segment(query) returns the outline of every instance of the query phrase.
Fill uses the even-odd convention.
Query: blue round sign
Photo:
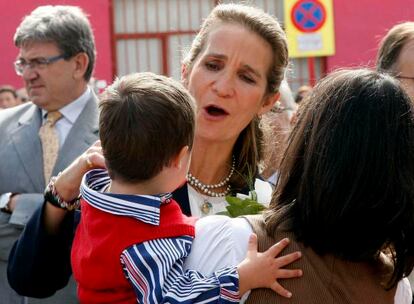
[[[293,23],[297,29],[303,32],[314,32],[318,30],[322,27],[325,22],[326,16],[326,12],[325,8],[322,3],[316,0],[299,0],[293,7],[291,13],[291,18]]]

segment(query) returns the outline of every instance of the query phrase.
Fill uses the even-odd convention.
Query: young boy
[[[108,171],[94,169],[85,175],[81,186],[82,202],[82,217],[76,233],[72,249],[72,265],[74,276],[78,283],[78,293],[81,303],[170,303],[236,303],[248,289],[270,286],[280,265],[274,257],[281,249],[273,249],[265,254],[256,255],[254,241],[246,260],[238,266],[219,270],[209,277],[204,277],[195,271],[184,272],[183,264],[190,251],[194,232],[194,219],[183,215],[178,204],[172,199],[170,193],[184,183],[190,160],[190,153],[193,142],[195,119],[194,103],[191,97],[181,85],[171,79],[149,73],[142,73],[122,77],[106,90],[101,100],[99,125],[102,148]],[[256,274],[260,268],[260,277]],[[263,278],[268,279],[265,285]]]

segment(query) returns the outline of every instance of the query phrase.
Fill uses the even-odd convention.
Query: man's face
[[[410,97],[414,103],[414,38],[404,45],[398,58],[395,70],[397,78],[400,77],[399,79],[405,91]],[[403,78],[407,76],[409,78]]]
[[[16,99],[12,92],[5,91],[1,93],[0,94],[0,108],[8,108],[13,107],[21,103],[17,97]]]
[[[73,91],[76,91],[77,82],[73,76],[76,66],[75,61],[71,59],[60,59],[49,64],[41,66],[26,66],[23,71],[22,75],[29,98],[34,104],[47,111],[58,110],[72,101]],[[45,42],[32,42],[21,47],[18,59],[27,63],[41,59],[54,57],[62,54],[55,43]]]

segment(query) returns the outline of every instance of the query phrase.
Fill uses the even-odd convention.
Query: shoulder
[[[225,216],[220,216],[208,216],[196,222],[196,233],[191,252],[186,262],[186,268],[199,271],[206,275],[209,275],[220,268],[232,266],[236,265],[243,260],[246,254],[248,241],[249,237],[252,232],[250,225],[242,218],[233,219]]]
[[[21,124],[29,123],[38,110],[37,106],[29,102],[18,106],[2,110],[0,110],[0,133],[5,134],[16,128]]]
[[[249,235],[252,233],[252,229],[245,219],[241,218],[231,218],[226,216],[218,215],[213,215],[202,218],[196,222],[196,237],[205,239],[209,239],[218,237],[224,240],[236,240],[246,234]]]
[[[17,119],[25,113],[30,110],[31,110],[38,108],[33,104],[30,102],[28,102],[21,105],[16,106],[11,108],[0,110],[0,122],[11,118],[15,118]]]

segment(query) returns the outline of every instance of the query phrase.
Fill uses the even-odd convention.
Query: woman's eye
[[[239,77],[244,81],[250,84],[255,84],[256,82],[251,76],[244,74],[240,74],[240,76]]]
[[[215,71],[219,70],[220,68],[219,64],[215,62],[206,62],[205,65],[208,70]]]

